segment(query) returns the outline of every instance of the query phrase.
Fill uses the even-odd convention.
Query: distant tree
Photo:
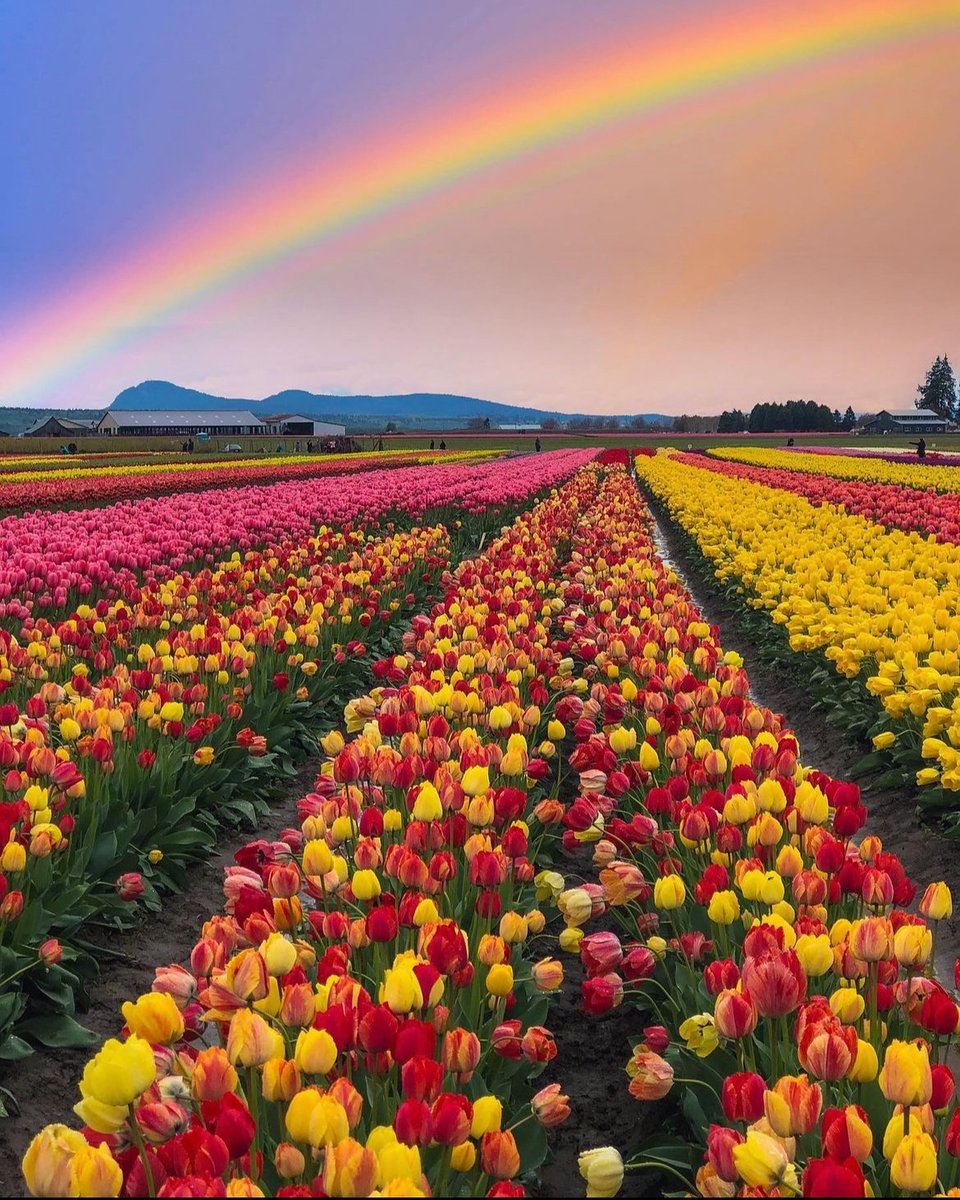
[[[947,420],[956,420],[960,412],[960,408],[958,404],[956,378],[947,356],[945,354],[942,359],[938,356],[934,363],[927,372],[925,382],[917,387],[916,407],[929,409]]]
[[[836,420],[840,413],[835,413],[829,409],[827,405],[819,405],[816,409],[814,429],[819,431],[832,432],[839,428],[839,422]]]
[[[798,400],[781,404],[771,403],[763,403],[755,405],[745,423],[747,430],[752,433],[781,432],[808,432],[831,431],[836,428],[835,414],[825,405],[819,405],[815,402]]]
[[[471,430],[478,431],[485,429],[484,418],[477,416],[469,419],[467,423],[467,428]]]
[[[398,427],[396,423],[392,421],[388,421],[385,426],[384,432],[389,434],[397,432]]]
[[[834,409],[832,414],[835,428],[838,429],[842,428],[843,417],[839,409]]]
[[[724,411],[720,416],[717,425],[717,433],[742,433],[746,428],[746,419],[742,411],[738,409],[730,411]]]
[[[489,416],[484,418],[483,423],[483,428],[488,431],[491,429],[491,424]]]
[[[845,432],[853,429],[856,424],[857,418],[856,414],[852,407],[849,405],[840,422],[840,428]]]
[[[675,417],[673,424],[672,431],[679,433],[684,433],[688,432],[690,422],[690,418],[685,414]]]
[[[559,421],[554,418],[546,418],[541,424],[542,429],[545,431],[553,431],[559,429]]]

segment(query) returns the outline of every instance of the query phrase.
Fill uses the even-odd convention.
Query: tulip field
[[[916,471],[924,488],[837,478],[836,473],[854,470],[886,476],[887,463],[805,454],[790,459],[808,469],[780,467],[785,453],[737,450],[717,459],[671,454],[637,460],[642,479],[704,556],[735,601],[768,614],[758,636],[813,659],[811,677],[820,704],[831,709],[837,723],[871,737],[876,749],[865,765],[890,765],[892,777],[921,787],[921,807],[940,815],[948,828],[960,830],[960,663],[960,495],[926,491],[930,471],[948,475],[955,469],[896,466],[898,472]],[[725,460],[735,458],[771,464],[763,466]],[[821,475],[821,458],[832,474]]]
[[[761,462],[738,455],[561,451],[491,462],[377,464],[348,475],[289,478],[14,516],[0,520],[5,566],[0,582],[0,1058],[90,1046],[76,1089],[25,1147],[22,1178],[34,1196],[522,1196],[536,1189],[546,1158],[572,1139],[580,1158],[562,1193],[732,1196],[956,1194],[960,1133],[951,1053],[960,1018],[951,980],[933,975],[938,935],[953,914],[948,881],[919,880],[873,832],[859,785],[805,762],[787,719],[754,701],[747,672],[658,553],[645,491],[765,632],[811,662],[826,704],[849,704],[849,726],[871,737],[887,769],[911,773],[947,820],[960,782],[960,536],[926,528],[919,493],[940,483],[891,479],[871,460],[822,472],[814,454]],[[320,753],[288,828],[243,842],[224,874],[220,911],[205,913],[177,962],[157,962],[151,989],[123,1002],[113,1038],[92,1046],[76,1009],[93,974],[91,928],[120,929],[182,888],[223,827],[254,826],[313,745]],[[594,1146],[577,1137],[589,1098],[568,1091],[554,1021],[577,978],[577,1047],[589,1057],[596,1023],[633,1008],[641,1034],[594,1068],[629,1112],[655,1111],[653,1136]]]
[[[289,776],[317,713],[347,686],[363,661],[397,621],[415,611],[462,551],[462,544],[591,457],[583,452],[557,452],[531,466],[517,462],[416,467],[148,499],[93,509],[35,510],[0,520],[5,565],[0,592],[0,764],[4,773],[0,820],[0,1059],[19,1059],[35,1045],[66,1045],[87,1037],[74,1018],[75,1001],[93,970],[89,928],[117,927],[129,919],[132,899],[155,907],[159,890],[185,884],[189,864],[207,853],[219,828],[255,822],[264,805],[265,783]]]
[[[197,489],[233,487],[288,478],[316,478],[342,475],[347,468],[352,474],[394,466],[480,461],[497,456],[495,451],[475,450],[437,453],[397,450],[384,453],[364,454],[306,454],[213,460],[201,458],[175,462],[139,461],[116,463],[106,454],[78,462],[72,459],[52,465],[50,458],[14,460],[7,467],[7,460],[0,459],[0,511],[14,511],[38,505],[44,507],[101,503]]]

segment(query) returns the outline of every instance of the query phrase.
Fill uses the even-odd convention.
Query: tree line
[[[826,405],[810,401],[797,400],[783,403],[763,403],[755,405],[748,414],[738,409],[722,412],[717,425],[717,433],[807,432],[821,432],[844,431],[852,429],[856,421],[856,415],[851,406],[842,415],[839,410],[832,410]]]

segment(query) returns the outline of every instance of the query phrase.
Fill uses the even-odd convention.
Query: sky
[[[123,387],[161,378],[229,397],[259,398],[287,387],[334,393],[451,392],[569,412],[709,412],[799,398],[865,411],[908,405],[934,356],[960,353],[957,196],[960,191],[960,4],[933,0],[748,0],[362,0],[349,4],[313,0],[66,4],[56,0],[4,0],[0,27],[0,404],[105,407]]]

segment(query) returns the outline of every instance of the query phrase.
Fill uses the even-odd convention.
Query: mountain
[[[540,424],[549,419],[565,422],[593,414],[576,414],[510,405],[454,394],[418,393],[379,396],[363,395],[346,396],[317,394],[305,390],[287,389],[260,400],[221,397],[163,381],[147,381],[121,391],[110,407],[123,410],[165,409],[199,411],[229,408],[246,409],[261,417],[279,413],[295,413],[339,422],[353,428],[378,428],[390,420],[407,427],[461,427],[472,418],[489,418],[492,426],[507,424]],[[669,424],[674,418],[663,414],[638,414],[648,424]],[[618,420],[628,423],[637,417],[627,416]]]

